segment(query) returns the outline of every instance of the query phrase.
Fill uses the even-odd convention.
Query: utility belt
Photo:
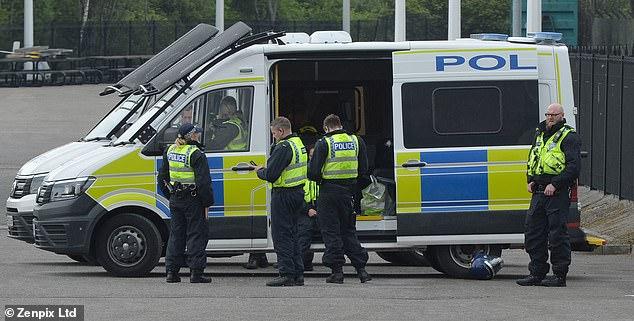
[[[175,182],[172,186],[172,191],[175,196],[180,197],[185,197],[189,196],[193,197],[197,196],[197,188],[195,184],[183,184],[179,182]]]
[[[303,193],[304,185],[305,184],[301,184],[301,185],[290,187],[272,187],[271,190],[273,192],[292,191],[295,190],[302,190]]]

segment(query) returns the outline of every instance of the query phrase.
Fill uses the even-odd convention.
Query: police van
[[[41,154],[30,160],[20,168],[15,178],[6,204],[8,237],[33,243],[33,208],[36,204],[36,193],[49,172],[67,162],[109,143],[118,137],[148,109],[155,101],[157,97],[134,93],[140,85],[157,76],[190,52],[216,35],[218,31],[215,27],[204,24],[200,24],[178,39],[170,46],[163,50],[112,86],[108,86],[102,95],[116,93],[122,98],[90,132],[78,141],[69,143]],[[73,259],[81,261],[86,260],[85,256],[71,255]]]
[[[183,113],[192,112],[192,121],[204,129],[203,141],[212,179],[215,203],[208,211],[210,238],[206,249],[210,257],[273,250],[270,228],[270,191],[266,183],[257,178],[253,164],[264,164],[272,142],[268,123],[279,114],[288,117],[296,129],[305,125],[319,128],[326,114],[339,114],[346,129],[362,137],[367,144],[371,171],[385,185],[394,202],[379,214],[357,216],[358,237],[365,247],[392,261],[407,258],[419,263],[423,256],[433,268],[454,277],[466,277],[473,253],[480,250],[499,256],[502,249],[523,245],[524,218],[531,196],[526,190],[526,161],[535,127],[552,101],[562,103],[569,124],[574,127],[573,94],[567,48],[548,36],[514,38],[486,35],[452,41],[353,42],[345,32],[316,32],[311,35],[271,33],[252,35],[250,27],[238,22],[181,60],[154,79],[140,86],[141,95],[165,94],[110,146],[100,147],[51,171],[38,192],[34,224],[36,247],[57,253],[94,256],[106,270],[117,276],[142,276],[152,270],[165,251],[170,215],[168,201],[160,191],[157,172],[161,166],[163,149],[173,142]],[[220,102],[229,95],[236,101],[246,141],[242,149],[213,148]],[[568,227],[575,244],[586,243],[579,225],[575,186],[571,192],[572,199]],[[319,236],[315,235],[313,248],[324,249]]]

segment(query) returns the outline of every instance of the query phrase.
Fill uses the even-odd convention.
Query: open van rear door
[[[397,238],[399,244],[408,245],[521,243],[525,211],[528,207],[530,196],[526,190],[526,160],[535,126],[539,122],[537,51],[535,46],[477,41],[412,43],[411,50],[393,52],[393,91],[395,150],[396,205],[398,225]]]

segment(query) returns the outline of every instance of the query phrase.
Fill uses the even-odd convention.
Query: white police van
[[[560,102],[564,107],[568,123],[574,127],[572,83],[567,48],[547,37],[513,38],[488,42],[489,35],[453,41],[354,42],[343,32],[317,32],[312,35],[291,34],[285,37],[273,33],[250,35],[251,28],[238,22],[155,78],[140,87],[146,96],[166,92],[161,99],[111,145],[92,151],[50,172],[39,191],[35,211],[35,243],[38,248],[64,254],[95,256],[106,270],[119,276],[140,276],[152,270],[165,250],[170,214],[167,200],[160,191],[156,177],[166,145],[173,142],[182,112],[193,112],[193,121],[205,129],[203,135],[216,203],[208,209],[210,237],[207,248],[210,256],[234,255],[246,252],[271,251],[269,191],[266,184],[257,178],[251,163],[264,164],[272,139],[269,133],[269,121],[280,114],[289,118],[296,129],[309,124],[318,129],[326,114],[339,114],[346,129],[361,136],[367,143],[371,170],[385,184],[392,199],[381,214],[357,216],[358,235],[364,246],[389,260],[420,264],[424,258],[437,270],[456,277],[467,276],[471,255],[479,249],[498,256],[502,249],[523,245],[524,217],[531,196],[526,192],[526,161],[535,127],[551,102]],[[248,147],[238,152],[214,147],[212,130],[221,100],[228,95],[235,98],[248,140]],[[580,227],[574,187],[568,225],[574,244],[586,244]],[[323,248],[318,234],[312,247]]]
[[[102,95],[106,95],[117,92],[121,99],[89,133],[78,141],[66,144],[46,152],[30,160],[20,168],[13,182],[6,204],[8,232],[8,237],[33,243],[33,208],[36,204],[35,200],[37,191],[50,171],[67,162],[109,143],[118,137],[133,123],[156,101],[156,97],[132,93],[141,85],[157,76],[173,64],[217,34],[218,30],[212,26],[204,24],[200,24],[187,33],[115,84],[106,88]],[[74,260],[84,261],[86,257],[73,255]]]

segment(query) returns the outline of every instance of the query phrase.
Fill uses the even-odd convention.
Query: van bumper
[[[6,204],[6,209],[8,233],[8,237],[30,243],[34,242],[32,223],[34,217],[33,214],[33,208],[35,204],[35,194],[31,194],[18,198],[8,197]]]
[[[103,210],[100,205],[87,195],[84,194],[75,199],[69,200],[52,202],[36,206],[33,213],[35,217],[33,221],[34,233],[34,245],[38,248],[60,254],[86,255],[89,254],[91,240],[89,230],[93,225],[97,212]]]

